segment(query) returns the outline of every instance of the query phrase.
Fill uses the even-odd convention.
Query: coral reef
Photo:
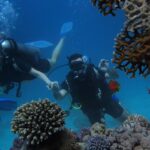
[[[150,73],[150,20],[150,1],[148,0],[92,0],[93,5],[96,6],[103,15],[107,15],[110,14],[115,15],[114,11],[117,9],[121,9],[125,12],[126,18],[123,29],[116,38],[115,50],[114,55],[113,61],[116,65],[116,68],[118,68],[122,70],[128,74],[131,74],[131,77],[136,77],[136,74],[139,74],[145,77],[147,77]]]
[[[132,150],[150,150],[150,123],[143,117],[139,115],[133,115],[128,117],[120,127],[113,129],[107,129],[104,124],[98,122],[94,124],[89,128],[82,129],[80,133],[74,134],[68,130],[64,128],[64,113],[59,106],[50,102],[48,99],[41,101],[34,101],[30,103],[24,105],[17,109],[15,116],[12,122],[12,128],[13,132],[18,133],[22,139],[15,139],[13,146],[10,150],[20,150],[18,149],[27,150],[42,150],[40,149],[49,150]],[[51,132],[51,134],[48,134],[42,138],[40,137],[44,133],[48,133]],[[35,136],[37,140],[33,140]],[[61,128],[57,131],[56,128]],[[30,138],[27,137],[30,135]],[[38,120],[42,118],[42,120]],[[39,131],[40,129],[40,135]]]
[[[140,150],[138,149],[145,150],[149,150],[150,148],[150,143],[148,142],[150,139],[150,124],[146,119],[141,116],[137,115],[133,116],[130,116],[123,124],[123,125],[118,128],[117,128],[112,131],[106,131],[108,132],[107,136],[108,136],[112,144],[110,148],[110,150],[117,150],[121,149],[124,150],[132,150],[130,149],[136,150]]]
[[[149,130],[150,128],[150,124],[143,116],[137,115],[133,115],[135,116],[129,116],[127,120],[124,122],[122,126],[126,128],[132,129],[130,128],[136,128],[136,126],[140,126],[145,128]]]
[[[86,150],[109,150],[110,148],[110,144],[111,146],[110,140],[105,136],[93,136],[91,137],[90,137],[88,141],[86,146]]]
[[[28,144],[35,145],[33,144],[38,144],[48,139],[49,136],[64,129],[64,116],[65,114],[58,105],[55,104],[46,99],[47,100],[39,101],[33,101],[30,103],[28,103],[18,108],[16,112],[15,111],[15,116],[12,122],[12,131],[15,133],[19,134],[20,138],[27,140]]]
[[[140,31],[136,31],[135,33],[130,34],[130,33],[126,31],[126,33],[121,34],[117,37],[115,46],[116,50],[114,53],[114,55],[113,62],[117,64],[117,66],[116,67],[124,71],[128,74],[132,74],[131,77],[135,77],[137,72],[145,77],[149,75],[150,73],[150,34],[146,35],[141,34],[141,32]]]
[[[136,73],[137,73],[144,76],[145,77],[149,75],[150,73],[150,22],[150,2],[147,0],[126,0],[122,9],[124,10],[127,17],[127,19],[125,22],[124,27],[121,33],[117,36],[116,41],[115,47],[116,51],[115,50],[114,55],[113,62],[116,63],[117,67],[118,68],[124,71],[128,74],[131,74],[131,77],[136,77]]]
[[[86,141],[86,139],[88,139],[90,135],[91,137],[91,132],[89,128],[84,128],[82,129],[81,130],[79,133],[74,133],[77,141],[80,142]]]
[[[109,14],[113,15],[114,17],[115,15],[115,10],[120,9],[121,9],[125,0],[91,0],[94,6],[95,6],[99,9],[100,13],[101,13],[105,16]]]
[[[73,133],[68,130],[64,128],[64,120],[65,112],[57,105],[53,103],[49,100],[47,99],[43,99],[45,100],[33,101],[30,103],[25,104],[17,109],[17,110],[14,115],[14,117],[12,121],[12,130],[13,132],[18,134],[20,139],[24,142],[23,147],[22,145],[22,150],[39,150],[43,149],[48,150],[80,150],[80,148],[78,144],[77,144]]]
[[[141,28],[145,30],[146,31],[144,32],[149,31],[150,27],[150,4],[149,0],[126,0],[122,9],[124,10],[126,15],[127,19],[125,23],[125,25],[127,28],[127,30],[133,32],[138,29]]]
[[[107,140],[105,141],[106,138],[105,137],[105,133],[106,129],[104,124],[97,122],[95,123],[89,128],[83,128],[80,132],[75,134],[76,138],[76,139],[78,143],[82,149],[83,150],[93,150],[92,147],[95,148],[94,150],[98,147],[99,149],[100,145],[104,145],[104,147],[108,144],[104,143],[108,141]],[[101,141],[100,143],[98,140],[98,139],[105,139]],[[102,136],[104,137],[101,137]]]
[[[93,130],[92,128],[96,127],[95,131],[96,129],[97,131],[97,125],[94,124],[90,130],[90,134],[89,132],[88,137],[87,139],[87,135],[83,136],[82,139],[79,144],[81,145],[83,150],[149,150],[150,148],[150,123],[143,117],[139,115],[131,115],[133,116],[129,116],[127,120],[119,127],[114,129],[109,129],[105,128],[105,132],[101,133],[102,132],[97,132],[97,134],[92,135],[91,129]]]
[[[106,128],[104,123],[100,123],[96,122],[96,123],[92,125],[90,129],[92,137],[93,136],[100,135],[104,135],[106,130]]]

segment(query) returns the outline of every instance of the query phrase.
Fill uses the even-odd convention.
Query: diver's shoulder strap
[[[96,75],[97,80],[99,77],[99,71],[97,67],[93,64],[89,64],[89,66],[90,70],[94,73],[94,77]]]
[[[99,74],[100,75],[98,70],[94,67],[93,69],[97,79],[99,78]]]
[[[15,83],[14,82],[10,82],[6,84],[6,87],[3,92],[6,94],[8,94],[10,90],[11,90],[15,87]],[[21,95],[21,82],[17,82],[18,84],[18,86],[16,90],[16,97],[20,97]]]

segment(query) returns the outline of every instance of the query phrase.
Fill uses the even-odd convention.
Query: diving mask
[[[70,68],[73,70],[78,71],[82,69],[83,69],[84,65],[83,61],[81,60],[82,61],[78,60],[80,61],[72,61],[70,64]]]

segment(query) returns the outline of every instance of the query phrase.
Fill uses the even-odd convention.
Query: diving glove
[[[51,86],[51,90],[54,92],[56,92],[60,90],[60,87],[58,82],[57,81],[53,81],[55,82],[52,82]]]

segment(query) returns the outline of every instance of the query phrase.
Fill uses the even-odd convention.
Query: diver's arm
[[[54,83],[53,81],[51,88],[53,95],[57,100],[61,100],[62,99],[68,94],[68,91],[62,87],[61,88],[59,84],[56,80]]]
[[[56,62],[61,52],[62,48],[64,44],[64,39],[66,38],[61,38],[57,45],[53,51],[51,58],[49,59],[51,66],[55,65]]]
[[[36,68],[31,68],[29,73],[34,76],[41,79],[42,80],[46,83],[49,88],[51,88],[53,82],[43,73],[35,69]]]

